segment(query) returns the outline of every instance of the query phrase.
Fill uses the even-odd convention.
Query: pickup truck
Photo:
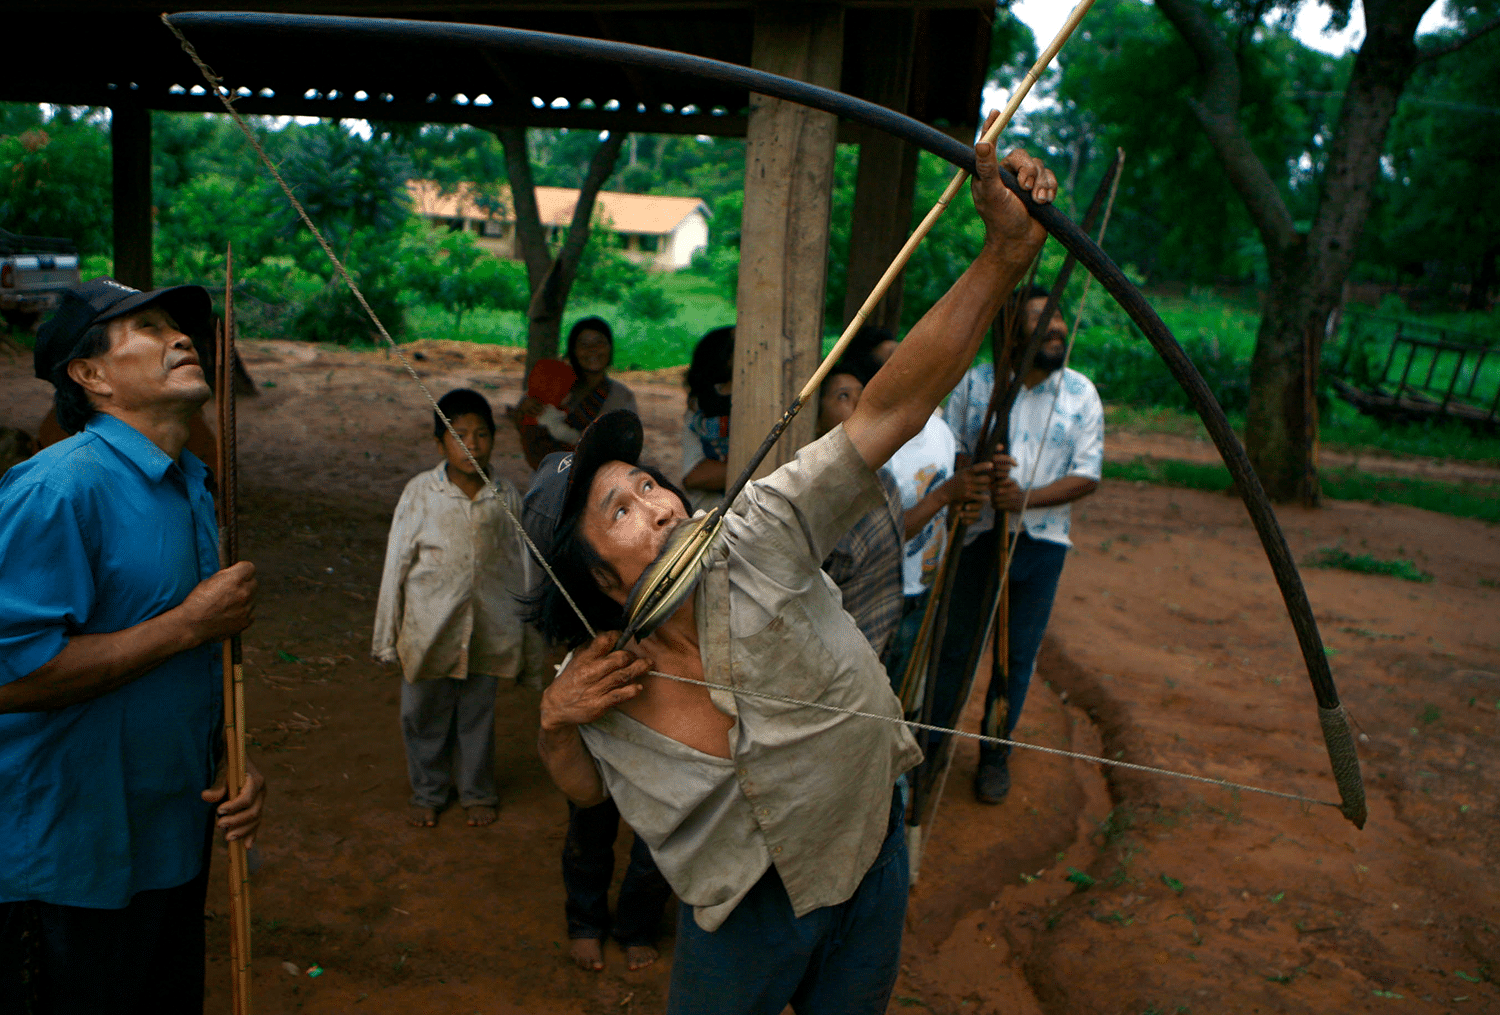
[[[78,252],[72,240],[24,236],[0,229],[0,313],[11,327],[33,330],[40,320],[59,305],[62,292],[80,283]]]

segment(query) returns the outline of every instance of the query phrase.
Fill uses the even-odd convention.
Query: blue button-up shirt
[[[89,908],[123,908],[137,891],[181,886],[199,873],[213,808],[199,797],[211,784],[223,697],[215,643],[173,656],[135,681],[89,702],[49,711],[0,715],[0,902],[31,900]],[[118,632],[155,617],[182,602],[199,581],[218,570],[217,532],[205,465],[187,450],[175,462],[137,430],[108,415],[97,414],[84,431],[11,468],[0,481],[0,685],[16,681],[54,659],[74,634]]]

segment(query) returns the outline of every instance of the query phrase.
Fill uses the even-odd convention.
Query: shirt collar
[[[1037,385],[1031,388],[1022,387],[1022,393],[1033,396],[1042,394],[1051,395],[1060,383],[1065,368],[1060,367]]]
[[[468,496],[454,483],[447,477],[446,460],[439,463],[429,474],[432,478],[433,489],[448,496],[468,501]],[[478,501],[494,496],[493,488],[487,485],[480,489],[473,501]]]
[[[165,452],[134,427],[106,413],[96,412],[85,426],[85,431],[94,434],[111,446],[119,455],[132,463],[145,475],[154,482],[160,482],[174,462]],[[192,461],[202,468],[195,456]]]

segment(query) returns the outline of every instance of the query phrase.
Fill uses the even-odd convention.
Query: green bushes
[[[1092,379],[1104,400],[1139,406],[1155,406],[1191,410],[1192,405],[1186,393],[1172,376],[1158,354],[1133,326],[1127,332],[1107,331],[1078,342],[1072,357],[1072,365]],[[1227,412],[1243,413],[1249,405],[1249,359],[1212,337],[1192,336],[1181,341],[1185,350]]]

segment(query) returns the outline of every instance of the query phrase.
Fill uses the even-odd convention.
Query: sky
[[[1307,46],[1335,55],[1340,55],[1359,44],[1364,35],[1362,5],[1356,4],[1348,28],[1343,32],[1324,34],[1322,30],[1329,20],[1330,9],[1325,3],[1307,2],[1299,9],[1293,34]],[[1040,48],[1053,38],[1066,19],[1073,6],[1068,0],[1016,0],[1011,9],[1020,20],[1033,29]],[[1447,21],[1443,3],[1434,3],[1418,26],[1418,35],[1438,29]]]

